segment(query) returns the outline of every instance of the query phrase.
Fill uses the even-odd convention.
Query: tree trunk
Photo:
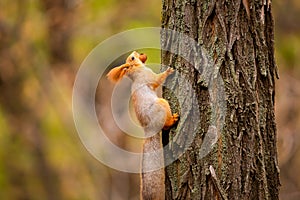
[[[176,69],[176,73],[172,80],[168,80],[167,87],[164,91],[164,97],[169,100],[172,108],[180,113],[180,121],[177,128],[162,136],[164,144],[170,146],[165,151],[165,160],[167,164],[179,154],[178,159],[166,167],[166,199],[273,199],[278,199],[280,182],[276,145],[276,127],[274,113],[275,79],[278,75],[274,57],[274,27],[270,0],[252,1],[246,0],[224,1],[207,0],[199,1],[191,0],[175,1],[163,0],[162,27],[180,32],[193,39],[196,45],[190,43],[172,36],[166,31],[162,31],[162,63],[166,66],[171,66]],[[184,80],[188,81],[192,89],[185,89],[183,85]],[[208,59],[204,59],[204,53]]]

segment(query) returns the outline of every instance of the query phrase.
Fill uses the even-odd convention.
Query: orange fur
[[[167,116],[166,114],[166,118],[163,128],[164,130],[168,130],[171,127],[177,122],[179,115],[176,113],[172,115],[172,114],[169,104],[165,99],[161,98],[159,98],[158,101],[158,103],[162,105],[165,108],[166,112]]]
[[[168,76],[174,72],[175,71],[171,68],[168,68],[166,71],[156,75],[157,76],[155,81],[151,82],[150,85],[153,89],[154,90],[160,86],[164,81],[167,77]]]
[[[113,69],[107,74],[107,78],[111,81],[115,83],[116,82],[117,82],[122,79],[125,74],[127,69],[130,66],[126,63],[122,65]]]
[[[159,74],[154,73],[151,69],[147,68],[144,63],[145,63],[148,57],[144,54],[139,54],[135,51],[126,59],[126,63],[111,70],[107,75],[108,79],[113,82],[117,82],[125,75],[129,77],[132,81],[132,95],[133,103],[136,115],[140,123],[144,130],[146,138],[143,147],[143,153],[147,153],[159,150],[162,148],[161,140],[159,132],[163,129],[168,129],[175,124],[179,116],[178,114],[172,114],[169,104],[166,100],[157,96],[156,90],[170,74],[174,72],[173,68],[169,68],[165,71]],[[162,167],[164,163],[163,154],[155,156],[157,157],[143,157],[142,161],[141,188],[141,199],[163,200],[165,192],[164,189],[164,168],[149,172],[146,171],[155,163]]]
[[[147,59],[147,55],[145,54],[140,54],[139,59],[144,63],[145,63]]]

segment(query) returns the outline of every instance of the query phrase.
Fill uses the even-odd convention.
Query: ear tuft
[[[141,53],[139,57],[140,60],[144,63],[145,63],[147,59],[147,55],[142,53]]]

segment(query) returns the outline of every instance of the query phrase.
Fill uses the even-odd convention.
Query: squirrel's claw
[[[172,69],[174,68],[168,67],[166,71],[167,74],[171,74],[176,70]]]

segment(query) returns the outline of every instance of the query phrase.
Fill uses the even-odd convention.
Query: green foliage
[[[300,37],[297,35],[291,34],[293,35],[288,35],[285,37],[280,37],[280,40],[278,40],[277,45],[277,53],[279,60],[282,64],[282,68],[287,70],[291,70],[300,67],[300,62],[298,57],[300,54]]]
[[[108,199],[111,187],[108,183],[113,181],[109,176],[115,173],[94,160],[84,148],[79,139],[74,126],[71,109],[72,81],[75,75],[75,70],[94,47],[103,40],[118,32],[131,28],[150,26],[160,26],[160,2],[156,0],[149,3],[145,0],[132,2],[107,0],[67,1],[60,0],[50,1],[43,0],[15,1],[2,0],[0,4],[0,89],[2,93],[0,104],[0,199],[50,199],[76,199]],[[72,59],[69,63],[53,63],[52,47],[52,40],[55,36],[49,31],[51,27],[68,35],[62,36],[70,39],[67,45]],[[145,50],[149,57],[148,62],[159,62],[159,51]],[[60,7],[54,7],[50,10],[45,9],[49,3],[62,2],[67,4],[56,4],[63,8],[65,13],[60,13]],[[61,28],[59,27],[64,18],[68,19]],[[131,189],[136,194],[138,190],[138,186]],[[18,105],[10,104],[11,100],[20,104]],[[53,17],[52,12],[57,12]],[[14,96],[15,91],[18,96]]]
[[[0,103],[0,199],[22,199],[45,199],[49,193],[45,180],[50,182],[58,189],[59,199],[109,199],[113,190],[113,178],[116,172],[108,169],[91,157],[80,142],[72,120],[71,103],[72,87],[75,74],[81,63],[91,50],[102,41],[114,34],[128,29],[151,26],[160,26],[161,1],[157,0],[148,1],[144,0],[122,1],[112,0],[77,0],[61,1],[68,4],[67,8],[72,11],[60,19],[58,14],[54,20],[50,18],[49,12],[58,12],[57,10],[45,11],[44,2],[59,2],[60,0],[51,1],[41,0],[0,0],[0,88],[1,94]],[[300,38],[298,33],[288,34],[281,30],[276,40],[278,64],[281,70],[300,69],[300,62],[298,58],[300,54]],[[68,29],[63,36],[70,39],[68,45],[71,59],[68,63],[60,62],[53,64],[51,52],[51,40],[54,36],[49,33],[50,22],[64,21],[64,17],[68,18],[63,27],[57,31]],[[160,51],[152,49],[141,49],[137,50],[148,55],[147,63],[158,73],[160,66],[150,63],[160,63]],[[43,176],[39,165],[41,161],[43,158],[54,178]],[[135,187],[130,189],[132,199],[137,194],[139,186],[137,180]],[[37,151],[41,148],[43,155],[39,159]],[[17,102],[20,104],[11,106],[11,102]],[[37,142],[38,137],[41,141]]]

